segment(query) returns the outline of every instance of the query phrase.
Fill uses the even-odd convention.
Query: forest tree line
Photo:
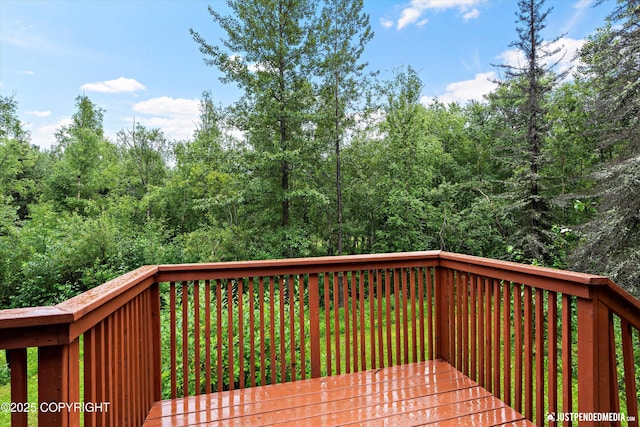
[[[544,60],[553,54],[540,34],[549,11],[541,0],[519,0],[518,39],[512,44],[528,54],[522,69],[503,65],[498,88],[481,102],[421,104],[423,83],[412,67],[398,68],[391,79],[381,80],[360,58],[373,34],[361,0],[327,0],[318,6],[309,1],[243,1],[229,0],[232,16],[222,16],[210,8],[214,24],[223,27],[228,37],[221,45],[212,45],[195,30],[190,31],[207,64],[222,70],[226,84],[236,84],[244,94],[234,106],[219,106],[210,91],[202,94],[198,127],[189,141],[172,141],[159,130],[135,123],[110,140],[103,131],[104,110],[85,95],[77,96],[71,124],[59,128],[50,151],[33,146],[19,117],[16,97],[0,97],[0,307],[53,304],[145,264],[279,258],[438,249],[607,275],[635,295],[640,295],[640,37],[640,1],[620,1],[608,20],[589,38],[580,52],[580,67],[570,76],[559,74]]]

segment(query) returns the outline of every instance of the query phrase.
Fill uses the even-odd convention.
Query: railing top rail
[[[73,320],[77,320],[92,311],[110,301],[115,297],[123,293],[144,281],[154,278],[158,271],[158,266],[153,265],[149,266],[144,266],[113,279],[101,285],[91,289],[59,304],[56,307],[72,314]]]
[[[481,266],[496,270],[496,272],[513,272],[520,273],[532,276],[536,276],[588,285],[606,285],[612,282],[606,277],[602,276],[557,269],[524,264],[513,262],[460,254],[442,251],[438,254],[442,264],[447,264],[441,261],[454,261],[461,263],[466,263],[472,265]]]
[[[437,260],[441,251],[417,251],[411,252],[334,256],[281,259],[270,260],[236,261],[207,263],[159,265],[159,273],[174,271],[203,271],[224,270],[231,269],[239,271],[243,271],[256,269],[273,268],[311,266],[321,269],[331,266],[358,265],[391,261],[416,261],[432,259]]]
[[[12,309],[8,309],[0,310],[0,329],[49,325],[69,323],[73,321],[73,314],[65,311],[55,306],[43,306],[39,307],[31,307]]]
[[[78,295],[55,306],[30,307],[0,310],[0,329],[8,328],[70,323],[78,319],[89,312],[101,306],[144,280],[153,277],[157,272],[158,266],[143,266]]]

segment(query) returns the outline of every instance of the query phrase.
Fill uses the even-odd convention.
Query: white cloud
[[[381,18],[380,20],[380,24],[385,28],[389,28],[393,27],[394,24],[393,21],[387,19]]]
[[[556,66],[556,72],[560,73],[571,70],[579,63],[579,59],[577,53],[584,44],[586,40],[568,38],[564,37],[549,45],[545,48],[551,52],[558,50],[558,52],[545,59],[545,64],[547,67]],[[500,59],[502,64],[518,68],[526,67],[526,58],[523,52],[518,49],[511,49],[498,54],[496,59]]]
[[[423,11],[417,8],[413,7],[408,7],[403,10],[401,16],[398,21],[397,26],[398,30],[402,29],[408,25],[417,21],[420,17]]]
[[[145,90],[145,86],[134,79],[130,78],[121,77],[114,80],[110,80],[93,83],[87,83],[81,86],[81,90],[93,92],[110,93],[116,93],[133,92]]]
[[[47,110],[45,111],[30,111],[26,112],[26,114],[31,115],[42,118],[47,117],[51,115],[51,111]]]
[[[31,143],[36,145],[45,150],[50,149],[52,145],[56,142],[55,133],[62,127],[71,125],[72,121],[70,117],[60,119],[54,123],[42,125],[34,129],[30,129],[34,126],[31,122],[24,125],[30,130]]]
[[[497,59],[501,60],[501,64],[512,67],[519,68],[524,67],[526,63],[526,58],[524,54],[521,50],[517,49],[511,49],[504,51],[496,56]]]
[[[402,10],[400,17],[397,22],[397,29],[399,30],[411,24],[415,24],[419,26],[426,24],[427,20],[422,18],[423,14],[430,10],[440,11],[450,9],[457,9],[462,15],[465,21],[477,18],[480,12],[475,6],[483,2],[485,0],[411,0],[410,4]]]
[[[199,109],[201,100],[197,99],[173,98],[164,96],[150,99],[137,103],[132,106],[133,111],[142,114],[142,117],[135,117],[137,121],[148,127],[161,129],[167,137],[178,140],[183,140],[191,138],[198,122],[200,113]],[[124,120],[130,123],[133,118],[125,118]]]
[[[433,102],[437,98],[441,103],[448,104],[454,102],[461,104],[465,104],[471,100],[482,101],[483,97],[493,91],[498,86],[494,82],[497,74],[493,71],[483,73],[479,73],[475,75],[474,79],[450,83],[446,87],[446,92],[436,97],[422,97],[421,102],[427,106]]]
[[[469,20],[478,18],[480,14],[480,12],[478,9],[474,8],[474,9],[470,11],[463,14],[463,18],[465,21],[469,21]]]

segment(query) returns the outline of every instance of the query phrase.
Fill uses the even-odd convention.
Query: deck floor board
[[[398,426],[428,425],[433,426],[481,426],[516,425],[533,426],[523,416],[447,363],[440,361],[427,361],[361,372],[202,395],[157,402],[148,414],[144,427],[207,425],[225,426],[238,425],[262,426],[266,425],[289,426],[389,425]]]

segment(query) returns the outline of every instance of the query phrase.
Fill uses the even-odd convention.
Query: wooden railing
[[[85,425],[141,425],[155,400],[371,369],[434,358],[444,359],[541,426],[565,413],[563,420],[578,412],[584,415],[579,425],[598,425],[591,414],[622,413],[637,421],[640,303],[604,277],[561,271],[436,251],[426,252],[207,264],[145,266],[56,306],[0,311],[0,348],[6,349],[11,371],[11,400],[14,411],[11,415],[12,425],[27,425],[30,411],[35,411],[40,425],[78,425],[83,416]],[[37,402],[29,403],[27,364],[27,347],[38,347]]]

